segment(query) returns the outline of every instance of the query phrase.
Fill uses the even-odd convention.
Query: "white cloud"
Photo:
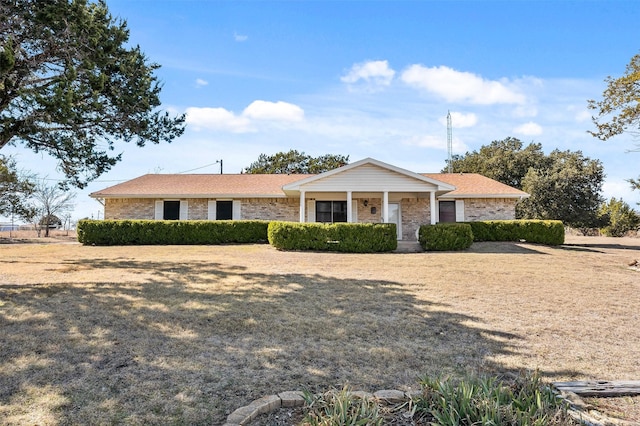
[[[224,108],[198,107],[190,107],[186,109],[186,123],[198,130],[206,129],[208,130],[225,131],[235,133],[244,133],[257,131],[253,125],[258,121],[263,122],[301,122],[304,118],[304,111],[299,106],[289,103],[280,101],[276,102],[272,102],[257,100],[246,107],[241,114],[237,114]]]
[[[200,88],[201,87],[205,86],[209,84],[208,81],[207,81],[203,79],[200,78],[196,79],[196,87]]]
[[[520,134],[527,136],[534,136],[542,134],[543,130],[541,126],[534,122],[528,122],[514,128],[514,132]]]
[[[249,39],[247,35],[238,34],[237,32],[234,32],[234,40],[237,42],[244,42]]]
[[[401,78],[406,84],[435,94],[450,102],[460,102],[483,105],[500,104],[524,104],[525,96],[516,88],[514,84],[505,79],[498,81],[486,80],[475,74],[467,72],[461,72],[445,66],[431,67],[431,68],[416,64],[410,66],[402,73]]]
[[[186,109],[186,123],[193,126],[197,130],[203,129],[214,130],[229,131],[235,133],[243,133],[251,131],[250,124],[250,120],[245,117],[235,115],[234,113],[223,108],[207,108],[190,107]]]
[[[452,126],[454,128],[461,128],[472,127],[476,125],[478,121],[477,115],[474,113],[470,113],[450,112],[451,116]],[[447,125],[447,121],[446,117],[441,117],[438,121],[445,126]]]
[[[291,122],[298,122],[304,120],[304,113],[303,109],[296,105],[282,101],[272,102],[260,100],[255,100],[243,111],[242,116],[256,120],[284,121]]]
[[[375,90],[387,86],[389,86],[395,74],[395,71],[389,67],[388,61],[378,60],[354,64],[347,74],[341,77],[341,81],[350,85],[361,84],[366,90]]]

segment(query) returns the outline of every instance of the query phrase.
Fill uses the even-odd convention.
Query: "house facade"
[[[515,219],[515,203],[529,194],[478,174],[419,174],[370,158],[368,158],[327,172],[315,175],[197,174],[148,174],[90,194],[104,204],[104,219],[211,220],[274,220],[300,222],[312,222],[397,223],[398,240],[415,240],[419,225],[449,222]]]

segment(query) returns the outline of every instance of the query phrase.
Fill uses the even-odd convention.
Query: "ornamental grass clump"
[[[416,415],[428,418],[431,424],[444,425],[526,425],[535,426],[573,424],[568,419],[565,405],[555,392],[542,382],[538,373],[521,376],[511,381],[501,381],[494,378],[467,378],[455,383],[450,379],[441,380],[426,377],[421,380],[422,394],[413,400],[415,407]]]
[[[304,391],[303,396],[305,403],[306,414],[300,426],[378,426],[383,424],[384,419],[380,411],[379,405],[375,399],[353,394],[346,385],[341,391],[333,390],[317,395]]]

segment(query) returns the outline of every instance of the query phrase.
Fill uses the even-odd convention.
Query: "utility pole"
[[[452,173],[452,121],[450,112],[449,110],[446,119],[447,117],[447,140],[448,162],[448,173]]]

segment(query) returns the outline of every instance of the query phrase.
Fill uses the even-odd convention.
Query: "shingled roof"
[[[147,174],[90,194],[94,198],[162,198],[179,197],[204,198],[213,196],[220,197],[283,197],[287,197],[282,189],[283,185],[302,179],[311,175],[261,174]]]
[[[421,175],[445,182],[456,187],[454,191],[448,192],[439,198],[526,198],[530,194],[479,174],[473,173],[424,173]]]
[[[247,198],[286,198],[282,186],[314,176],[306,174],[147,174],[137,178],[94,192],[90,196],[94,198]],[[519,198],[528,197],[527,193],[478,174],[466,174],[424,173],[423,176],[455,186],[456,189],[443,195],[439,198]]]

